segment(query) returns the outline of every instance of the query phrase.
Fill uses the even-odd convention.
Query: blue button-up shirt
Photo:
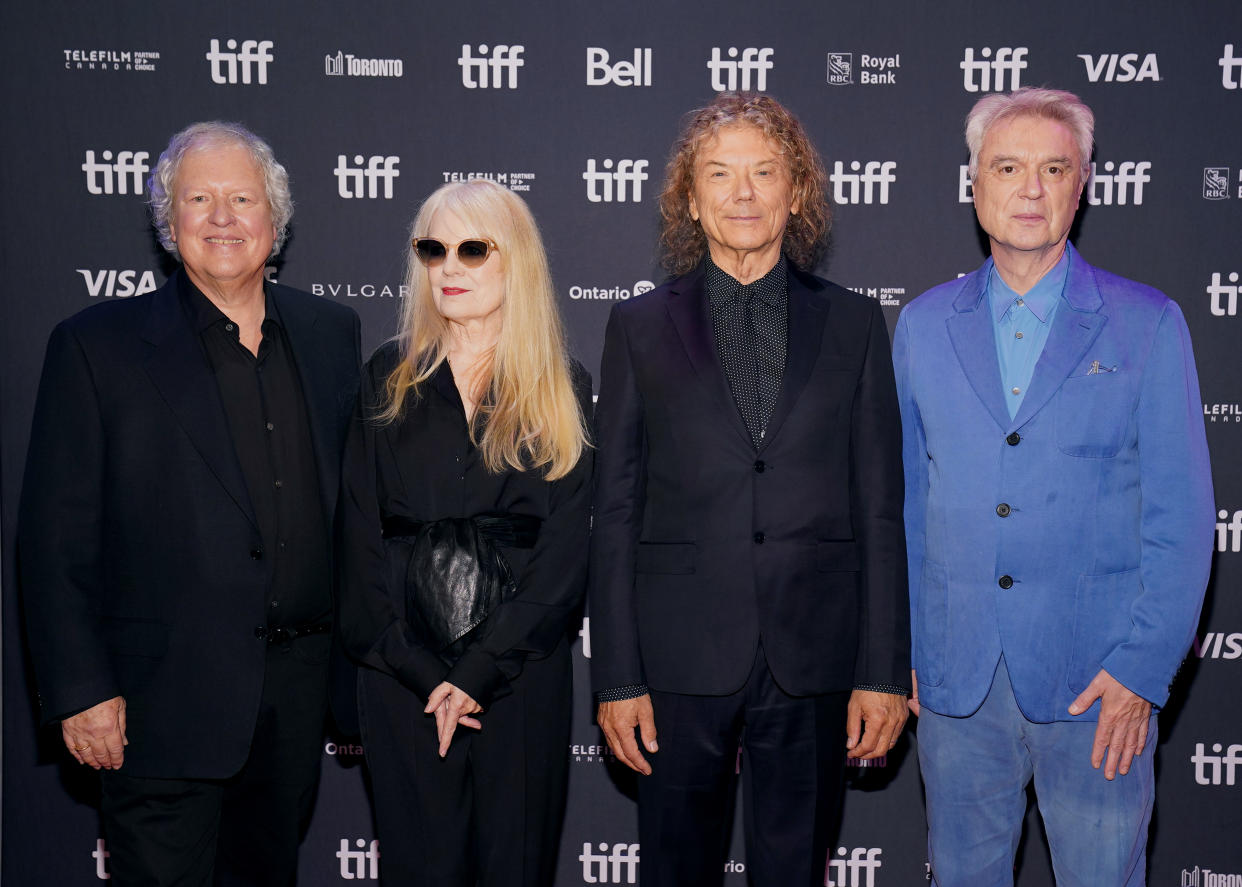
[[[1047,340],[1053,318],[1059,306],[1069,267],[1069,254],[1067,250],[1056,265],[1048,272],[1025,295],[1019,295],[1004,282],[994,264],[989,274],[987,285],[987,295],[992,312],[998,361],[1007,406],[1011,419],[1015,416],[1025,395],[1035,367]]]

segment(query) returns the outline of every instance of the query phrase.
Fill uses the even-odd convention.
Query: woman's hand
[[[469,694],[448,682],[442,682],[431,691],[424,713],[435,715],[439,742],[439,754],[442,758],[446,756],[454,732],[458,724],[481,731],[482,723],[471,715],[482,712],[482,708]]]

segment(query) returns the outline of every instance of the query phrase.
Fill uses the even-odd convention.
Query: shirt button
[[[1021,393],[1021,389],[1020,388],[1015,386],[1011,390],[1012,395],[1017,395]]]
[[[1011,513],[1011,507],[1006,503],[1000,503],[996,508],[996,514],[1003,518],[1008,517]]]
[[[250,551],[250,557],[254,560],[261,560],[264,554],[262,548],[255,548]]]
[[[1015,338],[1018,339],[1022,339],[1024,335],[1023,332],[1019,331],[1015,333]]]
[[[1016,300],[1016,305],[1019,306],[1024,306],[1024,301],[1021,297]]]
[[[274,481],[274,486],[278,489],[282,488],[283,484],[281,480],[278,479]]]
[[[277,601],[272,601],[269,606],[273,609],[277,609],[279,605]]]
[[[764,544],[766,537],[763,532],[756,532],[753,536],[753,541],[757,544]]]
[[[231,322],[225,324],[225,329],[231,332],[235,330],[235,325]]]
[[[1011,446],[1016,446],[1020,442],[1021,438],[1017,432],[1013,432],[1005,438],[1007,444]]]
[[[267,422],[265,427],[269,432],[273,431],[275,427],[273,423],[269,421],[270,422]]]
[[[754,471],[757,473],[763,473],[766,468],[766,463],[762,460],[757,460],[754,464]]]
[[[1014,581],[1012,577],[1006,574],[1001,576],[998,581],[999,587],[1007,590],[1013,587]]]
[[[254,630],[254,635],[257,639],[262,640],[266,639],[267,635],[267,628],[264,626],[256,626]]]

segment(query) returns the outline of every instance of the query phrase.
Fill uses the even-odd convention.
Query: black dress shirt
[[[268,591],[268,624],[270,628],[314,625],[330,621],[332,608],[328,535],[305,402],[295,362],[273,299],[266,299],[261,343],[256,357],[240,342],[240,329],[183,274],[179,290],[188,316],[199,335],[220,391],[231,437],[263,543],[259,556],[273,560],[273,579]]]

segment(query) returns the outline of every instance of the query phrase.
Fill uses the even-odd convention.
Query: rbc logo
[[[1242,88],[1242,58],[1233,55],[1234,45],[1230,43],[1224,45],[1223,54],[1218,63],[1222,69],[1222,87],[1232,90]]]
[[[338,179],[338,193],[341,198],[349,199],[366,197],[372,199],[379,197],[379,181],[383,179],[383,199],[393,199],[393,180],[400,175],[397,165],[400,161],[399,156],[373,155],[368,159],[356,154],[353,159],[356,168],[347,165],[346,155],[338,155],[338,162],[334,172]],[[364,194],[363,183],[365,177],[366,183],[366,193]]]
[[[1015,90],[1020,87],[1020,72],[1027,67],[1026,57],[1029,51],[1026,47],[1011,48],[1007,47],[999,47],[993,60],[991,47],[984,47],[980,52],[981,60],[975,61],[974,48],[966,47],[963,60],[959,66],[963,71],[963,88],[969,92]],[[1009,86],[1005,86],[1005,71],[1009,72]]]
[[[636,843],[629,844],[621,843],[613,844],[610,853],[609,845],[605,843],[598,844],[598,853],[594,852],[591,845],[588,841],[582,845],[582,852],[578,858],[583,863],[582,874],[584,883],[591,884],[599,883],[608,884],[636,884],[640,845]]]
[[[833,200],[839,204],[871,204],[875,202],[886,205],[889,201],[889,185],[896,181],[895,171],[896,161],[867,161],[865,166],[859,161],[852,161],[850,165],[851,173],[844,172],[844,162],[839,160],[834,163],[833,173],[830,177],[833,184]],[[878,202],[875,198],[878,185]]]
[[[648,160],[621,159],[615,162],[611,159],[604,159],[602,163],[603,171],[597,170],[596,160],[592,158],[587,161],[587,168],[582,177],[587,183],[587,197],[590,202],[641,202],[642,182],[649,178],[645,170],[648,166]],[[627,198],[627,183],[632,184],[631,196]]]
[[[1157,57],[1155,53],[1147,53],[1136,70],[1135,63],[1139,58],[1137,53],[1114,54],[1094,56],[1087,54],[1077,54],[1083,60],[1089,81],[1093,83],[1100,82],[1102,76],[1104,82],[1135,82],[1145,80],[1160,81]]]
[[[205,57],[211,64],[211,80],[217,84],[238,84],[240,67],[240,84],[249,85],[252,81],[252,63],[257,68],[257,83],[261,85],[267,84],[267,63],[275,61],[271,50],[275,47],[272,40],[246,40],[242,42],[240,51],[235,51],[238,47],[238,40],[228,39],[226,43],[227,52],[220,49],[219,40],[213,37],[210,42],[210,48]]]
[[[756,90],[761,92],[766,90],[766,72],[772,70],[774,49],[749,47],[742,50],[741,59],[737,61],[739,50],[735,47],[731,47],[727,50],[728,60],[722,59],[720,47],[713,47],[711,58],[706,64],[711,73],[711,86],[714,91]],[[752,86],[752,72],[756,77]]]
[[[586,86],[614,85],[623,87],[652,85],[652,48],[635,48],[632,61],[619,60],[610,64],[608,51],[600,47],[587,47],[587,73]]]
[[[473,56],[470,45],[464,43],[458,63],[462,70],[462,83],[464,87],[471,89],[501,88],[505,86],[510,89],[517,89],[517,69],[525,65],[525,61],[521,57],[525,47],[521,45],[506,45],[502,44],[492,47],[489,59],[487,45],[481,43],[477,48],[480,57]],[[502,79],[507,79],[507,84],[502,84]]]
[[[342,880],[378,880],[380,851],[378,840],[371,840],[368,845],[367,840],[359,838],[354,842],[358,850],[350,849],[349,839],[342,838],[336,855],[340,862],[339,875]]]
[[[1230,744],[1226,752],[1222,743],[1213,743],[1211,755],[1206,754],[1204,743],[1196,743],[1195,752],[1191,757],[1191,761],[1194,765],[1194,775],[1197,785],[1221,785],[1223,776],[1223,783],[1228,786],[1235,786],[1237,779],[1237,771],[1242,762],[1242,744]]]
[[[836,854],[828,861],[828,878],[825,883],[825,887],[875,887],[875,873],[882,865],[880,857],[883,848],[854,848],[852,852],[843,847],[839,847]]]
[[[1116,164],[1109,160],[1103,164],[1104,174],[1099,173],[1097,163],[1092,162],[1091,167],[1092,172],[1086,189],[1089,205],[1126,205],[1128,201],[1140,206],[1143,201],[1143,185],[1152,181],[1147,172],[1153,164],[1146,161],[1137,162],[1127,161]]]
[[[144,151],[120,151],[116,153],[116,162],[112,164],[113,152],[107,149],[101,153],[101,162],[97,161],[94,150],[86,150],[85,161],[81,167],[85,173],[88,192],[93,195],[129,194],[132,179],[132,194],[142,194],[144,176],[150,169],[147,163],[150,155]]]
[[[1206,287],[1206,291],[1210,298],[1210,309],[1213,316],[1235,316],[1238,310],[1239,278],[1239,272],[1231,272],[1228,276],[1229,285],[1222,283],[1222,275],[1218,272],[1213,272],[1210,284]],[[1235,541],[1233,551],[1239,550]],[[1235,540],[1239,537],[1234,536]]]

